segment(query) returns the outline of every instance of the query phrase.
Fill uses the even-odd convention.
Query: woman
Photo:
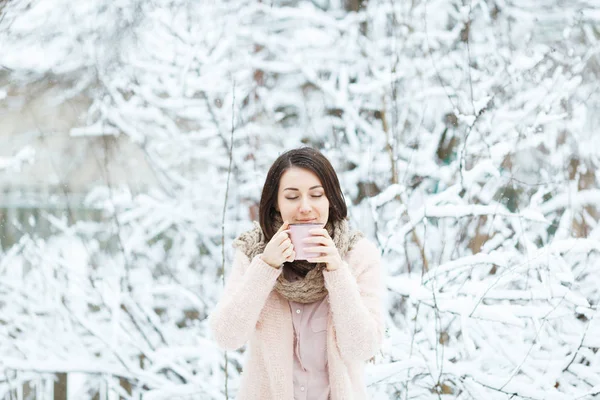
[[[260,223],[234,241],[236,251],[233,268],[220,301],[210,318],[210,326],[217,343],[226,350],[236,350],[249,341],[242,380],[237,398],[241,400],[355,400],[367,398],[364,371],[364,363],[374,356],[380,347],[383,333],[379,250],[358,232],[350,231],[346,220],[347,210],[337,176],[329,161],[319,152],[309,147],[287,151],[275,161],[268,172],[260,201],[259,216]],[[289,223],[320,223],[305,241],[311,245],[306,250],[317,254],[305,261],[295,260],[295,251],[288,233]]]

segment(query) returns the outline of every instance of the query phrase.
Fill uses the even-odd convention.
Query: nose
[[[300,204],[300,209],[298,210],[302,213],[307,213],[311,211],[311,208],[308,199],[304,198],[303,198]]]

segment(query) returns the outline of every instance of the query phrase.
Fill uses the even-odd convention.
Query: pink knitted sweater
[[[273,290],[275,282],[282,270],[270,267],[257,256],[251,262],[239,249],[235,256],[233,268],[224,290],[221,300],[210,317],[210,326],[216,342],[223,348],[229,350],[238,349],[249,341],[240,387],[237,400],[293,400],[293,325],[288,301]],[[324,271],[325,284],[329,294],[330,311],[327,322],[327,354],[331,396],[331,400],[359,400],[368,399],[364,378],[364,365],[379,349],[383,335],[382,298],[383,291],[379,251],[368,239],[362,239],[346,255],[343,266],[334,271]]]

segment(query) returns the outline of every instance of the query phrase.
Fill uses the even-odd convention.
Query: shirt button
[[[300,314],[301,312],[300,308],[299,310],[298,308],[296,311],[297,314]]]
[[[306,390],[305,389],[305,387],[303,386],[299,389],[302,391]]]

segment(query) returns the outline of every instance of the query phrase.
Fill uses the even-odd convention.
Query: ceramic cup
[[[317,223],[308,223],[306,224],[289,224],[289,235],[292,243],[294,247],[296,253],[295,260],[306,260],[309,258],[317,257],[321,254],[319,253],[306,252],[304,249],[308,247],[315,247],[319,244],[309,243],[304,243],[303,239],[312,236],[309,232],[311,229],[320,228],[324,225]]]

